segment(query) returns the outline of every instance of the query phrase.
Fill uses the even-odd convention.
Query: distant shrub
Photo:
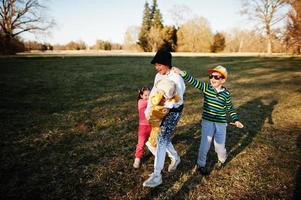
[[[225,48],[225,39],[224,35],[220,33],[216,33],[213,38],[213,43],[210,48],[212,53],[217,53],[223,51]]]
[[[8,38],[0,36],[0,54],[5,55],[11,55],[15,54],[19,52],[24,52],[25,50],[25,45],[19,39],[15,38]]]
[[[37,50],[40,51],[53,50],[53,46],[49,44],[36,42],[37,41],[26,41],[28,42],[24,42],[26,52],[27,51]]]
[[[121,50],[122,48],[122,46],[120,44],[114,43],[109,42],[111,41],[97,40],[95,44],[96,45],[94,45],[90,48],[97,50]]]

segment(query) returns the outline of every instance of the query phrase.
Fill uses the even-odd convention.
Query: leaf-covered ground
[[[195,173],[195,167],[201,134],[199,128],[203,100],[197,90],[187,85],[184,111],[173,138],[173,142],[181,157],[182,161],[175,173],[167,173],[168,158],[163,173],[163,184],[153,189],[141,187],[143,182],[153,170],[153,158],[146,149],[142,167],[137,170],[132,168],[133,159],[137,137],[137,114],[136,101],[137,89],[144,85],[152,86],[155,70],[150,63],[151,57],[140,57],[113,56],[109,57],[52,57],[28,58],[22,57],[0,58],[0,82],[1,96],[0,100],[1,134],[1,167],[0,191],[2,199],[285,199],[300,198],[301,180],[301,58],[277,57],[262,58],[258,57],[174,57],[173,64],[188,71],[200,80],[207,80],[207,69],[220,64],[228,67],[231,76],[225,86],[232,92],[233,101],[242,121],[245,125],[245,129],[237,129],[229,125],[226,145],[229,155],[226,166],[219,171],[212,170],[209,176],[204,177]],[[211,170],[217,158],[212,147],[208,156],[208,166]]]

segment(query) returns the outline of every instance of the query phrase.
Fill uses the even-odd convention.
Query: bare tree
[[[213,37],[213,34],[209,25],[208,21],[203,17],[197,17],[190,20],[189,20],[180,26],[177,33],[177,51],[194,52],[209,52]]]
[[[265,51],[266,43],[265,38],[264,38],[259,34],[255,31],[242,30],[238,28],[235,28],[228,32],[230,33],[225,33],[226,39],[226,45],[225,52],[263,52]]]
[[[51,27],[55,23],[52,21],[47,21],[43,16],[43,10],[45,7],[41,4],[39,0],[1,0],[0,5],[0,24],[3,36],[6,38],[14,38],[25,32],[44,31]]]
[[[294,54],[295,53],[300,54],[301,52],[301,1],[299,0],[290,0],[289,2],[291,5],[291,10],[288,14],[287,31],[286,29],[285,38],[286,42],[289,48],[291,48]]]
[[[174,5],[169,11],[170,15],[173,20],[176,27],[177,28],[181,26],[184,22],[193,17],[192,12],[192,11],[188,6],[184,5]]]
[[[262,28],[263,28],[266,36],[267,44],[267,53],[272,53],[272,46],[273,26],[280,22],[281,21],[286,17],[286,13],[282,12],[286,4],[286,0],[243,0],[242,10],[242,14],[247,15],[248,15],[251,20],[255,20],[259,23],[257,27]]]
[[[140,27],[138,26],[132,26],[128,27],[124,35],[124,41],[123,45],[124,49],[130,50],[134,50],[139,48],[138,47],[137,43],[139,39],[138,37],[139,35]]]

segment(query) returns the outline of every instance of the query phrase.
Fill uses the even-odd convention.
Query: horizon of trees
[[[177,13],[173,13],[176,19],[176,26],[173,26],[173,41],[167,44],[162,41],[164,37],[162,31],[165,27],[163,23],[163,19],[158,8],[156,0],[153,0],[153,5],[150,7],[148,1],[145,3],[142,22],[139,33],[139,37],[135,40],[131,40],[132,50],[136,40],[136,45],[144,51],[155,51],[167,45],[173,51],[190,52],[261,52],[270,53],[274,52],[281,53],[295,53],[300,54],[301,38],[301,0],[242,0],[243,4],[241,10],[241,15],[246,17],[258,25],[250,30],[239,28],[235,28],[227,32],[218,32],[214,33],[209,25],[208,20],[201,16],[183,19],[186,13],[178,13],[178,11],[188,11],[189,9],[185,7],[175,7]],[[160,24],[160,28],[161,32],[157,31],[155,35],[153,30],[154,28],[153,24]],[[160,14],[161,18],[156,18],[151,14],[155,11]],[[283,27],[278,27],[281,22],[286,25]],[[290,10],[287,12],[284,10]]]
[[[164,25],[163,17],[158,6],[157,0],[152,0],[152,5],[145,1],[141,26],[131,26],[125,31],[123,44],[114,43],[110,41],[100,40],[96,40],[94,45],[89,46],[83,41],[71,41],[65,44],[54,44],[42,43],[35,41],[23,41],[21,36],[27,29],[14,28],[13,24],[21,17],[12,8],[17,8],[8,6],[10,2],[24,9],[31,5],[28,9],[38,9],[42,7],[38,0],[27,0],[21,2],[30,4],[24,4],[25,8],[20,4],[16,4],[17,0],[2,0],[1,10],[7,10],[6,14],[10,12],[11,28],[7,29],[8,25],[4,23],[4,18],[0,23],[0,53],[9,54],[17,52],[37,50],[41,51],[54,50],[122,50],[153,52],[161,48],[166,48],[171,51],[186,52],[211,52],[215,53],[222,52],[261,52],[272,53],[272,52],[301,54],[301,0],[241,0],[244,2],[241,10],[242,16],[247,16],[254,22],[258,23],[257,29],[255,28],[250,30],[239,28],[235,28],[226,32],[216,32],[212,31],[208,20],[201,16],[196,16],[188,18],[183,17],[185,13],[178,13],[182,11],[188,12],[189,8],[179,6],[175,8],[174,13],[176,20],[174,25]],[[48,29],[51,24],[44,22],[48,20],[39,21],[39,16],[37,12],[34,19],[32,15],[26,16],[34,30],[29,31],[44,31]],[[284,20],[285,27],[274,27],[280,22]],[[283,8],[290,10],[286,13],[283,13]],[[0,20],[3,13],[0,13]],[[24,12],[23,16],[27,15]]]

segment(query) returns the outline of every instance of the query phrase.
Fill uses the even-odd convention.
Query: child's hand
[[[235,126],[239,128],[243,128],[244,126],[241,122],[237,121],[235,123],[231,122],[230,124]]]
[[[182,72],[179,68],[175,67],[172,67],[172,70],[177,74],[181,74]]]
[[[145,113],[145,116],[148,122],[150,119],[150,113]]]
[[[245,127],[244,126],[240,121],[237,121],[234,123],[236,127],[241,128]]]

